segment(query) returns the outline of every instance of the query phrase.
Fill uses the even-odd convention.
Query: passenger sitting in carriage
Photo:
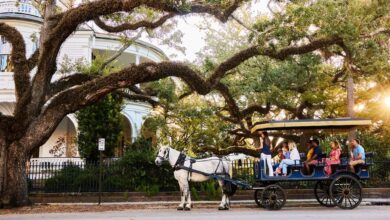
[[[328,176],[331,175],[332,171],[331,166],[333,164],[340,164],[340,161],[341,149],[340,145],[338,141],[332,141],[331,144],[331,150],[329,154],[329,156],[325,161],[325,165],[324,170],[325,172]]]
[[[290,155],[291,153],[289,147],[289,142],[285,141],[286,142],[283,142],[282,150],[283,154],[283,159],[290,159]]]
[[[282,143],[282,149],[278,149],[278,153],[277,155],[273,157],[273,169],[276,170],[280,163],[283,159],[290,159],[290,153],[287,140]]]
[[[283,150],[282,149],[278,149],[278,151],[277,155],[276,155],[272,158],[273,164],[273,169],[275,170],[279,165],[281,161],[281,160],[285,159],[283,154]]]
[[[352,172],[356,172],[355,171],[354,165],[355,166],[359,164],[364,164],[365,162],[365,152],[364,148],[360,145],[360,141],[357,139],[352,139],[350,142],[351,154],[349,164],[349,168]]]
[[[307,151],[306,158],[304,159],[311,158],[314,152],[314,148],[312,147],[311,140],[310,140],[308,141],[307,141],[306,145]]]
[[[294,142],[288,142],[290,157],[289,159],[283,159],[280,164],[278,168],[276,169],[275,174],[281,174],[281,172],[283,172],[283,176],[286,176],[287,174],[287,166],[289,165],[293,165],[300,164],[300,156],[297,148]]]
[[[319,161],[322,161],[322,151],[319,145],[319,143],[318,139],[315,139],[311,141],[311,148],[313,148],[313,153],[309,159],[308,157],[304,163],[304,168],[305,174],[310,174],[310,165],[317,165]]]

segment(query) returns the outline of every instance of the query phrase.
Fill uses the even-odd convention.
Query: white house
[[[101,54],[108,56],[115,53],[122,46],[119,40],[118,36],[105,33],[99,33],[88,26],[82,26],[62,46],[58,60],[59,64],[64,62],[65,59],[73,62],[79,60],[90,63],[95,56]],[[37,41],[42,20],[37,9],[32,6],[29,0],[21,0],[18,5],[16,0],[0,0],[0,22],[4,22],[17,28],[22,34],[26,43],[27,51],[27,57],[33,53],[37,48]],[[33,156],[41,158],[58,157],[77,157],[78,153],[75,144],[75,139],[77,132],[77,121],[74,115],[67,115],[59,125],[49,140],[39,148],[39,152],[35,152]],[[8,71],[8,59],[10,51],[10,45],[4,38],[0,36],[0,112],[4,114],[12,114],[15,102],[13,76],[13,73]],[[132,142],[139,134],[144,120],[144,116],[148,115],[151,109],[149,104],[141,102],[126,102],[122,112],[125,127],[123,133],[125,134],[123,138],[125,142]],[[130,63],[134,63],[138,64],[143,62],[152,61],[156,62],[167,59],[165,54],[158,48],[146,42],[137,40],[134,44],[125,50],[121,56],[117,58],[116,65],[125,65]],[[60,0],[58,3],[60,7],[64,7],[66,0]],[[58,73],[54,78],[62,77]],[[52,150],[56,145],[57,151]]]

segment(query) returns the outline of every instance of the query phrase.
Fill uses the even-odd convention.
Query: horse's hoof
[[[190,211],[192,209],[186,206],[185,208],[184,206],[184,211]]]
[[[227,207],[218,207],[218,210],[229,210],[229,208]]]
[[[177,207],[177,209],[178,211],[182,211],[183,209],[183,207],[179,207],[181,206]]]

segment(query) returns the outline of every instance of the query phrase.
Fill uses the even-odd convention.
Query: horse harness
[[[227,174],[225,168],[222,163],[222,158],[219,158],[219,162],[217,166],[215,171],[212,174],[203,172],[192,168],[192,164],[196,162],[196,160],[192,158],[189,158],[190,164],[189,168],[188,166],[187,168],[184,164],[187,159],[187,156],[182,152],[181,151],[178,157],[178,158],[173,167],[174,170],[185,170],[189,172],[188,179],[189,182],[191,179],[192,173],[197,173],[206,176],[212,176],[225,175]],[[235,193],[237,189],[237,185],[232,183],[232,182],[224,180],[223,188],[223,192],[229,196],[231,196]],[[222,173],[217,173],[218,167],[222,164],[223,169]],[[165,156],[169,158],[169,152],[168,150],[167,156]],[[163,157],[159,156],[157,156],[161,158]]]
[[[185,166],[184,164],[187,159],[187,157],[184,153],[180,152],[179,156],[176,162],[173,167],[174,170],[185,170],[189,172],[189,175],[188,180],[190,180],[192,175],[192,173],[197,173],[205,176],[220,175],[225,175],[227,174],[224,166],[223,166],[221,157],[220,159],[219,157],[219,162],[213,174],[207,173],[197,170],[193,169],[192,166],[196,161],[195,159],[191,158],[188,159],[190,163],[189,167]],[[223,170],[222,173],[217,173],[217,171],[219,167],[222,163]]]

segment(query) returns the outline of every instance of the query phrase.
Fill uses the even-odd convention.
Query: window
[[[0,54],[0,72],[5,72],[7,69],[8,59],[8,55],[6,54]]]
[[[39,45],[39,43],[38,42],[34,42],[33,40],[32,45],[32,51],[33,53],[38,49]]]
[[[4,72],[7,71],[8,64],[9,58],[8,60],[9,54],[9,49],[10,49],[7,41],[5,37],[4,36],[0,36],[0,72]]]
[[[8,54],[9,52],[9,45],[7,41],[4,36],[0,36],[0,54]]]
[[[0,40],[0,44],[2,45],[7,43],[7,42],[4,36],[0,36],[1,37]]]

